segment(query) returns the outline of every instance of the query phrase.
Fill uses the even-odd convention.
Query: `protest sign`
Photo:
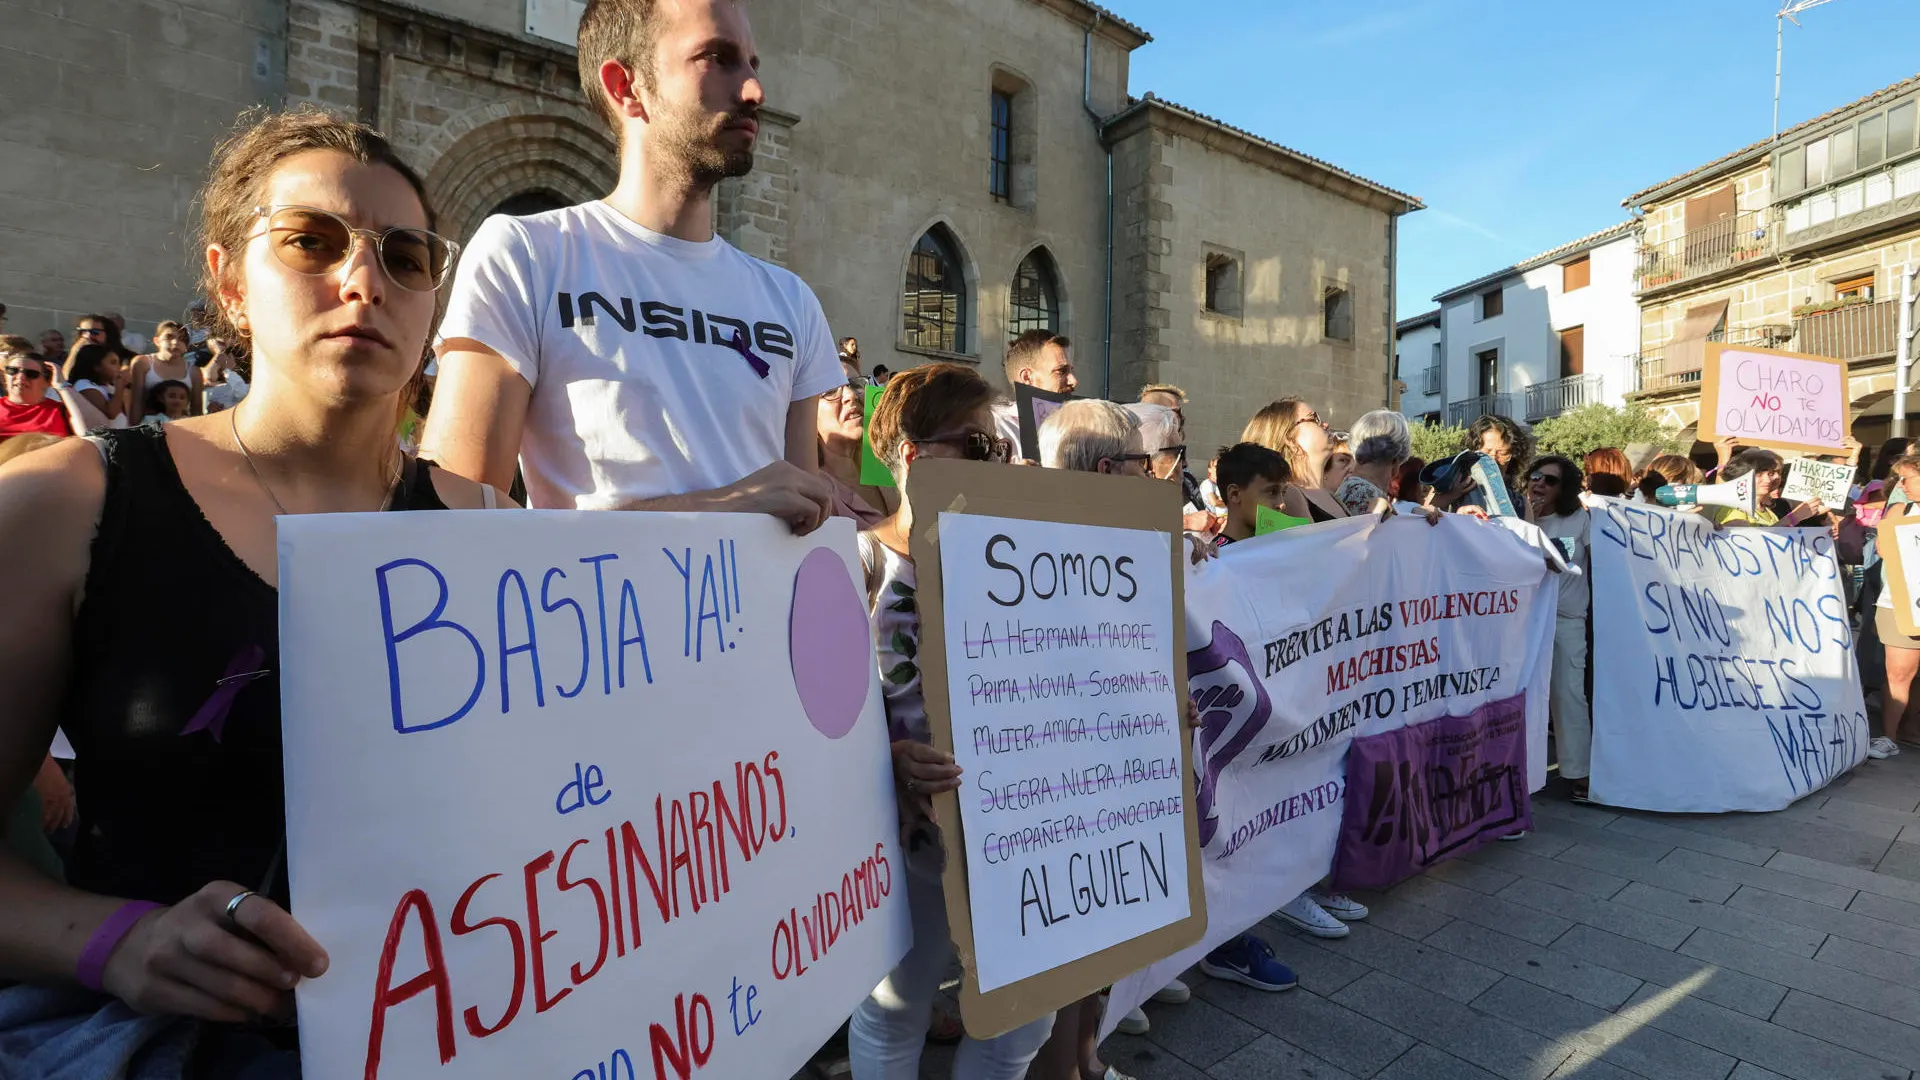
[[[332,957],[327,975],[299,985],[303,1074],[309,1080],[620,1075],[785,1076],[797,1070],[904,954],[909,933],[887,736],[851,523],[836,519],[804,539],[773,518],[740,514],[530,512],[318,515],[279,519],[281,650],[289,861],[294,913]]]
[[[1782,490],[1782,498],[1797,504],[1812,499],[1817,499],[1830,510],[1840,510],[1847,505],[1855,472],[1854,466],[1841,462],[1828,462],[1811,458],[1803,458],[1791,462],[1787,479]]]
[[[1310,524],[1311,518],[1294,517],[1283,512],[1264,506],[1256,507],[1256,536],[1262,536]]]
[[[911,542],[919,584],[921,681],[936,742],[965,770],[961,791],[935,797],[936,814],[947,848],[945,890],[952,934],[965,971],[959,1006],[968,1032],[986,1038],[1048,1013],[1197,940],[1205,923],[1184,715],[1185,685],[1180,566],[1187,554],[1177,532],[1179,487],[1164,481],[927,459],[916,462],[907,488],[915,524]]]
[[[870,437],[871,423],[879,401],[885,390],[884,385],[869,385],[864,388],[864,408],[861,444],[861,462],[860,483],[869,486],[892,487],[896,486],[891,472],[874,452]]]
[[[1595,802],[1647,810],[1678,812],[1768,811],[1785,808],[1860,763],[1870,737],[1854,657],[1854,639],[1832,539],[1824,529],[1717,528],[1701,516],[1607,498],[1592,511],[1594,679],[1591,793]]]
[[[1446,716],[1355,739],[1349,753],[1345,807],[1330,885],[1337,891],[1388,887],[1446,860],[1532,826],[1527,778],[1526,710],[1523,696],[1489,702],[1465,716]]]
[[[1545,784],[1548,683],[1558,580],[1547,576],[1545,538],[1535,526],[1510,518],[1487,524],[1451,514],[1432,527],[1420,516],[1367,517],[1291,529],[1283,539],[1259,538],[1230,545],[1187,577],[1188,676],[1202,723],[1194,737],[1208,925],[1203,942],[1121,981],[1112,991],[1105,1028],[1221,943],[1252,926],[1329,873],[1348,808],[1349,749],[1356,739],[1448,717],[1465,717],[1471,730],[1501,702],[1518,701],[1525,714],[1526,791]],[[1478,816],[1490,832],[1502,811]]]
[[[1883,582],[1890,595],[1895,624],[1901,633],[1911,637],[1920,636],[1920,516],[1890,514],[1883,518],[1877,529],[1877,550],[1884,564]]]
[[[1710,441],[1730,435],[1745,445],[1817,453],[1842,452],[1850,426],[1845,364],[1832,358],[1708,342],[1702,374],[1698,439]]]
[[[1018,384],[1014,387],[1016,410],[1020,432],[1020,455],[1029,462],[1040,462],[1038,431],[1048,417],[1062,405],[1075,399],[1073,395],[1042,390],[1026,384]]]

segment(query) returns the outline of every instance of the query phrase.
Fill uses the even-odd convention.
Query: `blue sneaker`
[[[1276,960],[1271,945],[1251,935],[1241,935],[1210,952],[1200,963],[1199,968],[1210,977],[1235,981],[1260,990],[1275,992],[1289,990],[1298,985],[1297,977],[1290,969]]]

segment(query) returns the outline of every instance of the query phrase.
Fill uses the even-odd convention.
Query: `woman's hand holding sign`
[[[301,978],[318,977],[328,969],[328,955],[282,907],[231,882],[213,882],[174,906],[156,909],[140,919],[114,949],[101,977],[101,987],[143,1013],[184,1015],[217,1022],[242,1023],[265,1017],[290,1017],[293,1007],[292,989]]]
[[[953,756],[930,745],[909,739],[892,742],[892,757],[897,787],[927,816],[931,817],[931,794],[959,789],[962,770],[954,761]]]

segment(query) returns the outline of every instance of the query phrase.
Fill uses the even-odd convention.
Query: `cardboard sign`
[[[1188,670],[1201,725],[1194,738],[1208,926],[1200,944],[1116,983],[1105,1015],[1107,1028],[1217,945],[1256,924],[1329,873],[1349,798],[1347,761],[1355,740],[1446,717],[1476,718],[1490,702],[1524,700],[1526,789],[1536,790],[1547,781],[1547,702],[1558,587],[1545,565],[1546,538],[1536,526],[1507,517],[1488,524],[1447,514],[1436,527],[1411,514],[1382,520],[1369,515],[1230,545],[1189,573],[1187,589]]]
[[[1256,536],[1262,536],[1310,524],[1312,519],[1296,517],[1264,506],[1256,507]]]
[[[1877,550],[1884,564],[1883,577],[1884,586],[1890,593],[1895,623],[1900,632],[1910,637],[1920,637],[1920,515],[1895,514],[1890,511],[1877,527]]]
[[[1854,639],[1833,540],[1825,529],[1719,528],[1701,516],[1607,498],[1592,509],[1591,550],[1594,643],[1593,734],[1590,786],[1594,802],[1659,812],[1777,811],[1822,787],[1863,760],[1870,734],[1854,657]]]
[[[1803,458],[1791,462],[1781,497],[1796,504],[1812,499],[1817,499],[1830,510],[1838,511],[1847,505],[1856,470],[1854,466],[1841,462],[1828,462],[1810,458]]]
[[[1037,463],[1041,460],[1039,445],[1039,428],[1052,413],[1065,403],[1076,399],[1074,395],[1044,391],[1026,384],[1015,384],[1014,391],[1016,408],[1020,431],[1020,454],[1028,461]]]
[[[1842,453],[1850,427],[1846,369],[1843,360],[1752,347],[1707,343],[1702,377],[1698,439],[1708,441],[1731,435],[1744,445],[1816,453]]]
[[[1339,891],[1388,888],[1443,861],[1470,852],[1513,832],[1531,829],[1525,701],[1523,695],[1488,703],[1463,716],[1442,716],[1422,723],[1355,739],[1349,752],[1343,819],[1333,865],[1331,887]]]
[[[864,388],[864,408],[861,447],[861,484],[891,488],[896,486],[892,473],[873,451],[870,436],[871,421],[880,398],[886,389],[883,385],[870,385]]]
[[[965,972],[959,1004],[968,1033],[988,1038],[1053,1011],[1197,941],[1206,924],[1183,706],[1186,698],[1178,487],[1162,481],[925,458],[915,463],[906,488],[914,523],[911,546],[919,583],[921,681],[935,741],[966,769],[962,791],[935,796],[936,817],[947,851],[944,882],[951,933]]]
[[[655,1074],[654,1059],[670,1074],[746,1078],[788,1075],[800,1067],[905,953],[909,932],[887,737],[852,525],[836,518],[807,538],[762,515],[524,511],[296,516],[279,518],[281,655],[289,869],[294,913],[331,956],[329,972],[298,987],[303,1075],[311,1080]]]

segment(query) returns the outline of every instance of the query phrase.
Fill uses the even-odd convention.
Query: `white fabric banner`
[[[1590,787],[1596,803],[1667,812],[1771,811],[1786,807],[1864,760],[1870,736],[1854,654],[1854,640],[1833,541],[1825,529],[1719,528],[1697,515],[1608,498],[1592,511],[1594,730]]]
[[[1490,524],[1449,514],[1436,526],[1405,514],[1382,523],[1372,517],[1301,527],[1233,545],[1189,574],[1186,588],[1189,688],[1203,719],[1194,752],[1208,917],[1204,941],[1115,985],[1102,1031],[1221,943],[1243,932],[1325,876],[1330,870],[1344,810],[1345,764],[1351,740],[1448,715],[1465,715],[1488,703],[1526,694],[1529,789],[1545,784],[1548,683],[1558,581],[1547,570],[1548,542],[1536,527],[1510,518]]]
[[[904,954],[909,933],[887,738],[852,526],[838,518],[804,539],[762,515],[526,511],[295,516],[279,518],[281,654],[290,877],[294,913],[330,954],[330,971],[299,986],[303,1074],[309,1080],[675,1075],[756,1078],[793,1074]]]

